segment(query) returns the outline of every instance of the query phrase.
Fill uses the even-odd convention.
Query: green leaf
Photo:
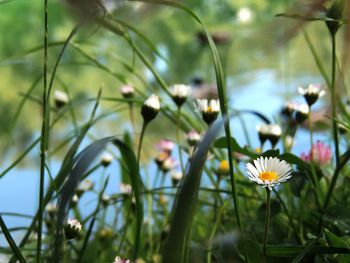
[[[235,138],[231,137],[231,144],[232,150],[233,152],[237,152],[254,159],[259,157],[259,154],[254,153],[250,151],[246,148],[240,146],[236,140]],[[226,137],[221,137],[214,142],[214,147],[219,148],[227,148],[227,146]]]
[[[327,229],[323,230],[325,231],[326,236],[329,241],[329,243],[333,246],[341,247],[350,249],[349,248],[349,247],[346,242],[346,241],[339,237],[334,234]],[[340,263],[346,263],[350,262],[350,255],[337,255],[336,258]]]

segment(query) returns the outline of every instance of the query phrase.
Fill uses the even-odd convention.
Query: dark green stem
[[[140,136],[138,148],[137,157],[138,165],[140,162],[140,157],[142,145],[144,135],[146,128],[148,124],[149,123],[144,121],[143,124]]]
[[[48,120],[47,115],[49,112],[47,109],[48,105],[47,104],[47,63],[48,57],[47,53],[48,47],[48,0],[44,0],[44,47],[43,70],[43,92],[42,96],[43,110],[43,117],[41,134],[40,157],[40,170],[39,203],[38,223],[37,246],[37,252],[36,250],[37,262],[40,263],[41,261],[41,253],[42,235],[43,219],[44,201],[45,167],[46,160],[47,136],[48,132],[46,131],[48,126],[46,122]]]
[[[264,235],[263,248],[263,254],[266,260],[267,245],[268,233],[269,228],[270,214],[270,196],[271,192],[267,187],[266,190],[266,210],[265,227]]]
[[[176,137],[178,146],[179,158],[182,174],[184,174],[184,167],[182,157],[182,153],[180,143],[181,143],[180,138],[180,124],[181,110],[181,106],[178,107],[177,118],[176,133]]]
[[[336,58],[336,44],[335,35],[331,35],[332,43],[332,70],[331,89],[332,111],[333,136],[334,138],[335,156],[336,164],[336,168],[329,187],[325,200],[323,207],[323,215],[327,209],[330,200],[338,178],[340,173],[339,169],[340,163],[339,151],[338,136],[336,118],[336,101],[335,80]],[[323,220],[321,216],[320,223],[320,227],[322,227],[322,222]]]

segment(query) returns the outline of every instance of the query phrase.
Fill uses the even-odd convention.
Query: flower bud
[[[282,132],[281,128],[279,125],[273,124],[265,124],[257,126],[259,139],[262,145],[264,144],[266,140],[269,140],[273,148],[274,148],[278,141],[281,136]]]
[[[143,117],[145,122],[147,123],[153,120],[157,115],[160,110],[160,103],[158,95],[152,94],[144,103],[141,110],[141,113]]]
[[[300,104],[302,105],[297,105],[295,109],[295,118],[296,122],[300,124],[304,122],[308,117],[309,113],[309,106],[306,104]]]
[[[342,24],[343,15],[344,5],[344,1],[342,0],[335,0],[327,11],[326,15],[328,20],[326,20],[326,24],[330,33],[333,35],[335,35]]]
[[[100,161],[101,165],[105,167],[108,167],[113,160],[113,156],[110,153],[106,152],[102,154]]]
[[[322,89],[321,89],[320,85],[316,84],[311,84],[306,88],[300,87],[298,88],[298,92],[302,95],[303,95],[309,107],[310,107],[321,97],[325,95],[325,91]]]
[[[189,145],[191,146],[195,146],[200,142],[201,138],[201,134],[200,134],[196,131],[194,130],[192,130],[186,134],[186,138]]]
[[[124,98],[132,98],[134,96],[135,90],[133,86],[131,85],[125,85],[121,87],[121,93]]]
[[[80,222],[78,220],[74,219],[70,219],[65,226],[64,231],[65,235],[68,240],[76,238],[79,234],[82,228],[82,226]]]
[[[210,125],[217,119],[220,109],[220,105],[218,100],[213,99],[209,100],[205,99],[197,99],[196,104],[196,106],[198,110],[201,114],[202,115],[202,119],[209,125]]]
[[[183,173],[182,172],[178,172],[172,171],[171,174],[171,178],[173,186],[176,186],[181,180],[183,176]]]
[[[173,100],[179,108],[180,107],[181,107],[188,97],[190,95],[191,87],[187,85],[181,84],[176,84],[170,87],[170,93]]]
[[[57,108],[59,109],[66,105],[69,101],[69,97],[68,97],[67,93],[63,92],[64,91],[55,90],[54,95],[54,100],[56,107]]]

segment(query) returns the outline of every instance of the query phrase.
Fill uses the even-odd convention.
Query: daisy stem
[[[144,135],[146,128],[148,124],[148,122],[144,121],[143,124],[140,136],[138,148],[137,157],[138,165],[140,162],[140,157],[142,145]]]
[[[310,151],[312,151],[313,141],[313,132],[311,118],[311,108],[309,105],[308,118],[308,123],[310,135]]]
[[[177,114],[177,118],[176,133],[176,137],[178,146],[179,158],[182,174],[184,174],[184,167],[182,157],[182,153],[180,143],[180,124],[181,110],[181,106],[179,106],[178,109]]]
[[[263,250],[263,254],[266,260],[267,241],[268,237],[268,233],[270,217],[270,196],[271,192],[267,187],[266,190],[266,211],[265,226],[264,237]]]
[[[136,127],[135,124],[134,112],[133,107],[133,103],[131,102],[127,103],[129,104],[129,109],[130,119],[132,131],[133,135],[134,134],[136,130],[135,127]]]

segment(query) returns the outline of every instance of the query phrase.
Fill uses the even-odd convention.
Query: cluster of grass
[[[36,145],[40,145],[40,182],[38,194],[38,209],[18,242],[13,237],[13,229],[7,227],[5,217],[26,215],[6,213],[0,214],[0,226],[9,246],[0,248],[1,253],[8,256],[10,262],[121,262],[128,259],[137,262],[350,262],[349,231],[349,180],[347,163],[350,157],[347,139],[350,119],[346,104],[342,99],[340,86],[343,68],[338,66],[336,43],[341,29],[348,21],[341,16],[345,8],[342,1],[333,1],[322,16],[309,18],[298,14],[279,14],[292,19],[320,20],[329,30],[332,57],[329,67],[320,59],[312,42],[305,31],[305,38],[325,83],[326,96],[332,104],[328,128],[325,132],[333,143],[332,148],[313,140],[312,106],[324,93],[318,86],[300,91],[306,100],[306,108],[288,105],[276,127],[262,112],[233,110],[229,106],[221,60],[214,41],[200,18],[186,6],[177,1],[165,0],[144,0],[147,4],[168,6],[181,10],[201,26],[210,48],[212,59],[210,63],[215,73],[218,100],[196,102],[184,91],[176,93],[176,88],[166,83],[143,52],[137,39],[161,56],[150,40],[135,28],[111,15],[96,2],[87,8],[84,1],[76,1],[82,19],[62,43],[48,43],[49,19],[48,1],[45,0],[43,46],[29,52],[43,51],[43,74],[33,84],[43,83],[42,97],[32,95],[33,87],[24,96],[17,115],[21,114],[22,105],[30,100],[42,106],[42,125],[40,136],[20,155],[18,159],[0,174],[0,179],[18,165]],[[130,74],[145,84],[141,89],[133,87],[118,97],[104,97],[102,87],[95,98],[75,100],[69,99],[69,92],[55,96],[53,90],[59,79],[56,73],[67,49],[73,49],[93,63],[96,68],[112,75],[120,81],[129,84],[125,76],[110,69],[84,51],[74,40],[81,29],[92,24],[98,25],[98,30],[106,30],[125,40],[134,55],[132,63],[121,62]],[[169,134],[176,134],[175,142],[164,142],[154,170],[145,155],[149,130],[159,116],[169,120]],[[244,123],[244,114],[256,116],[263,124],[259,130],[260,150],[251,145],[239,145],[234,136],[233,118],[241,118]],[[124,111],[131,115],[126,124],[129,128],[125,135],[96,138],[91,131],[101,121]],[[300,157],[293,153],[293,137],[303,125],[307,126],[310,137],[310,153]],[[56,145],[51,144],[56,123],[73,127],[72,131]],[[133,68],[135,61],[143,63],[156,80],[157,89],[145,81],[143,75]],[[62,149],[66,150],[57,173],[53,175],[47,161]],[[91,112],[85,123],[77,121],[77,110],[87,103],[94,103]],[[111,176],[118,176],[123,188],[107,196],[105,192]],[[95,197],[92,211],[85,211],[80,200],[87,194]],[[48,48],[59,45],[61,52],[54,58],[48,57]],[[174,167],[173,158],[179,159],[178,173],[183,176],[169,178]],[[96,187],[87,179],[94,174],[101,174],[100,184]],[[116,104],[111,110],[105,110],[101,105],[104,100]],[[255,181],[248,163],[254,163],[258,174]],[[285,168],[279,168],[278,164],[269,165],[267,160],[281,160]],[[120,171],[111,171],[111,161],[119,163]],[[202,134],[202,138],[189,136],[194,130]],[[107,149],[111,155],[105,155],[98,161],[99,156]],[[48,69],[48,60],[55,61],[53,68]],[[262,157],[265,163],[252,162]],[[197,112],[193,107],[194,101],[198,108]],[[184,84],[177,89],[187,89]],[[144,120],[138,124],[134,119]],[[175,145],[178,151],[172,151]]]

